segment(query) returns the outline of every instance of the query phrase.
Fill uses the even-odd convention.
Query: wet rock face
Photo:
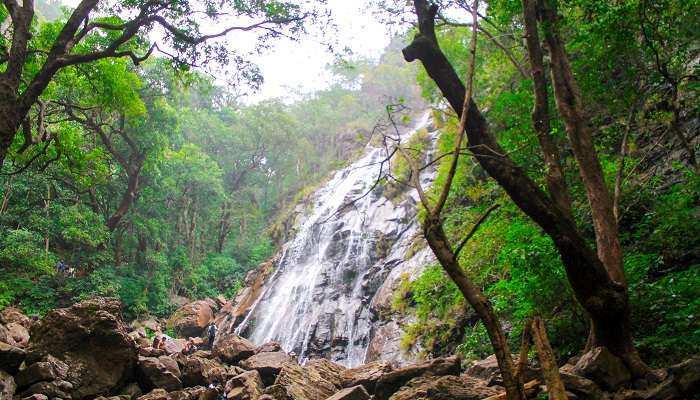
[[[279,342],[285,351],[292,351],[299,355],[300,360],[327,358],[347,366],[357,366],[367,361],[366,354],[375,332],[384,325],[384,320],[378,320],[373,309],[374,299],[389,279],[393,280],[426,264],[425,259],[414,261],[415,253],[409,251],[419,228],[415,218],[417,210],[414,192],[407,189],[390,200],[379,187],[372,189],[377,178],[378,164],[386,156],[381,149],[369,149],[364,157],[338,173],[310,199],[306,212],[291,229],[296,233],[283,247],[275,266],[276,270],[270,277],[250,313],[234,330],[259,345],[272,340]],[[398,361],[403,355],[394,351],[392,361]],[[401,333],[390,334],[385,328],[383,336],[399,337]],[[427,116],[419,124],[420,128],[428,124]],[[231,312],[233,320],[240,316]],[[390,328],[397,328],[399,324],[393,323]]]
[[[167,322],[168,328],[173,328],[177,332],[179,336],[188,337],[200,336],[206,327],[213,318],[213,312],[211,306],[207,301],[202,300],[186,304],[178,309]]]
[[[127,382],[133,375],[137,360],[137,350],[133,341],[128,335],[126,326],[121,319],[121,304],[117,299],[97,298],[78,303],[70,307],[51,311],[39,322],[32,324],[27,363],[32,364],[51,354],[68,365],[69,369],[65,378],[73,385],[71,393],[74,400],[86,398],[106,392]]]

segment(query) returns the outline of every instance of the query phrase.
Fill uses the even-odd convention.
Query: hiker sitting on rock
[[[160,337],[157,335],[155,335],[152,343],[152,347],[153,349],[157,349],[160,347],[161,341]]]
[[[194,342],[194,339],[190,336],[188,340],[185,344],[182,351],[182,354],[189,356],[190,355],[197,351],[197,347]]]

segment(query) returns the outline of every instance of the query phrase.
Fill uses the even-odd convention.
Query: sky
[[[361,57],[378,58],[390,41],[391,35],[388,29],[373,16],[367,0],[327,0],[335,30],[328,32],[326,38],[321,37],[318,28],[309,27],[310,32],[295,42],[284,38],[276,39],[271,48],[266,50],[261,54],[253,54],[246,58],[259,66],[264,80],[259,92],[248,96],[242,101],[250,103],[272,98],[292,99],[299,94],[309,93],[329,86],[332,82],[332,77],[324,68],[335,60],[335,56],[330,53],[326,44],[328,37],[335,36],[342,47],[347,47],[356,56]],[[237,42],[235,37],[229,37],[228,41],[233,48],[246,49],[249,44]],[[64,5],[76,6],[80,0],[63,0]]]

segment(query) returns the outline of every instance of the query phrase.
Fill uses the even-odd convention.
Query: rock
[[[95,298],[77,303],[70,307],[50,311],[41,321],[31,326],[31,336],[27,361],[33,363],[50,354],[65,362],[69,367],[66,379],[73,384],[72,397],[77,400],[107,392],[128,382],[133,376],[137,361],[137,350],[133,341],[127,334],[127,328],[121,317],[121,304],[117,299],[103,298]]]
[[[120,396],[124,396],[129,399],[135,399],[142,395],[143,394],[141,389],[137,383],[130,383],[120,391]]]
[[[30,338],[29,333],[24,326],[17,323],[12,322],[5,325],[6,328],[10,337],[13,339],[17,346],[22,347],[26,346]]]
[[[603,399],[603,392],[593,381],[577,375],[565,372],[560,370],[560,376],[566,390],[567,391],[572,393],[578,400],[599,400]]]
[[[179,336],[185,337],[196,336],[200,336],[210,321],[213,317],[213,313],[209,304],[205,301],[200,300],[186,304],[178,309],[167,322],[167,327],[175,329]]]
[[[284,365],[293,362],[292,358],[287,353],[281,352],[266,352],[257,354],[247,359],[240,363],[241,367],[247,370],[256,370],[259,372],[263,382],[267,386],[271,385]]]
[[[26,397],[22,398],[22,400],[49,400],[49,399],[46,395],[40,394],[33,394],[33,395]]]
[[[232,333],[227,335],[220,336],[213,347],[213,355],[226,363],[234,364],[246,359],[254,355],[256,351],[256,346],[248,340]]]
[[[363,386],[360,385],[344,389],[330,397],[326,400],[370,400],[370,396],[367,392]]]
[[[166,340],[164,347],[165,353],[169,355],[172,354],[176,354],[181,353],[184,348],[184,346],[186,342],[186,340],[182,339],[175,339],[171,338],[171,339]]]
[[[263,395],[258,400],[291,400],[291,396],[287,393],[286,388],[281,385],[272,385],[265,388]]]
[[[254,370],[252,371],[247,371],[231,379],[226,383],[225,390],[228,400],[257,400],[262,395],[264,388],[259,372]]]
[[[227,369],[222,365],[213,360],[193,356],[188,358],[187,358],[181,369],[181,381],[185,387],[206,386],[215,381],[224,382],[226,381]]]
[[[139,399],[137,400],[168,400],[170,399],[169,395],[167,391],[163,389],[155,389],[153,390],[147,394],[137,398]]]
[[[0,342],[0,369],[1,369],[13,375],[17,371],[24,360],[26,356],[26,351],[18,347],[10,345],[9,344]]]
[[[163,366],[177,377],[180,378],[181,374],[178,363],[174,357],[176,356],[161,356],[157,358],[163,365]]]
[[[10,344],[8,345],[16,346],[16,342],[13,340],[11,335],[9,331],[4,325],[0,324],[0,343]]]
[[[45,382],[38,382],[32,385],[27,389],[23,391],[21,395],[22,397],[34,394],[42,394],[51,398],[72,399],[70,392],[73,390],[73,386],[70,382],[58,380],[57,381]]]
[[[315,359],[307,362],[304,366],[306,368],[315,370],[321,377],[335,385],[338,389],[342,389],[343,383],[342,374],[347,368],[343,366],[326,359]]]
[[[278,352],[282,350],[281,345],[277,342],[272,341],[274,342],[269,342],[264,344],[260,346],[255,349],[255,353],[270,352]]]
[[[288,397],[293,400],[324,400],[333,395],[337,390],[335,386],[321,377],[319,373],[313,369],[308,369],[295,364],[288,363],[283,366],[278,375],[274,385],[282,386]]]
[[[449,375],[441,377],[422,377],[416,378],[410,381],[403,387],[391,396],[389,400],[412,400],[416,399],[453,400],[478,400],[499,394],[501,392],[491,387],[486,386],[484,381],[466,375],[458,376]]]
[[[492,354],[486,358],[472,364],[464,373],[469,376],[487,381],[489,386],[497,385],[502,386],[503,384],[499,366],[495,355]],[[528,364],[525,369],[524,374],[524,381],[527,382],[532,380],[541,378],[541,374],[540,369]],[[517,364],[519,359],[519,355],[513,353],[512,358],[515,366]]]
[[[212,390],[209,394],[207,389],[203,387],[194,387],[168,393],[168,392],[162,389],[155,389],[147,394],[139,397],[138,400],[216,400],[216,392]]]
[[[161,388],[170,391],[174,391],[182,389],[182,383],[178,377],[161,362],[158,358],[146,357],[139,357],[137,372],[138,382],[141,387],[146,390],[150,390],[156,388]]]
[[[42,361],[34,363],[25,368],[17,373],[15,377],[15,380],[19,388],[25,388],[37,382],[44,381],[64,380],[66,378],[69,368],[67,364],[48,354]]]
[[[21,310],[12,307],[8,307],[0,311],[0,323],[6,325],[11,323],[15,323],[20,325],[24,327],[25,329],[29,329],[32,322],[30,318],[24,314]]]
[[[342,387],[350,387],[358,385],[362,385],[370,393],[374,393],[376,384],[380,377],[386,373],[390,372],[392,368],[389,363],[382,361],[375,361],[356,368],[347,369],[341,373]]]
[[[630,380],[631,376],[629,371],[621,360],[604,347],[596,347],[583,355],[578,361],[573,369],[573,373],[587,378],[595,382],[603,388],[610,391],[614,391]]]
[[[675,365],[668,368],[666,377],[661,383],[648,390],[642,391],[634,391],[630,398],[635,399],[654,400],[683,399],[694,398],[693,396],[700,393],[700,357],[695,357]]]
[[[16,389],[16,385],[14,380],[12,376],[8,373],[0,369],[0,399],[11,399],[15,393]]]
[[[460,371],[460,360],[456,357],[450,357],[448,358],[438,358],[418,364],[409,366],[391,371],[380,376],[376,383],[374,398],[380,400],[387,399],[394,393],[411,380],[418,377],[423,377],[453,375],[459,375]]]

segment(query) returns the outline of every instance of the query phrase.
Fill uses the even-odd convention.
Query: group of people
[[[75,277],[76,270],[77,269],[73,267],[66,264],[63,261],[59,261],[56,266],[57,272],[62,275],[65,275],[69,277]]]
[[[206,335],[207,333],[208,342],[207,342],[210,350],[212,349],[216,336],[218,328],[214,322],[211,322],[205,330]],[[185,355],[190,355],[196,352],[199,349],[195,343],[194,338],[189,337],[183,348],[182,353]]]

